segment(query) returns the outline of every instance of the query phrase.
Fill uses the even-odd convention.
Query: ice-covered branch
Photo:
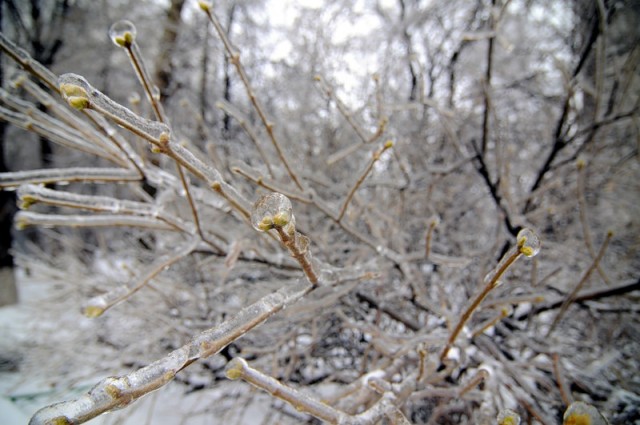
[[[172,138],[170,128],[164,123],[146,119],[114,101],[90,85],[87,80],[77,74],[65,74],[59,77],[60,88],[68,103],[76,109],[92,109],[107,117],[128,130],[150,142],[158,152],[165,153],[206,183],[229,202],[237,210],[245,217],[248,217],[247,202],[235,189],[224,181],[220,172],[210,165],[206,164],[190,151]]]
[[[226,374],[229,379],[241,379],[289,403],[299,411],[308,413],[315,417],[332,424],[347,425],[367,425],[376,423],[385,416],[389,417],[394,424],[411,424],[398,409],[394,403],[396,397],[391,391],[385,391],[380,399],[375,404],[365,411],[357,415],[349,415],[311,397],[296,389],[282,383],[276,379],[261,372],[249,366],[243,358],[235,358],[227,364]]]
[[[228,320],[201,333],[188,343],[159,360],[126,375],[105,378],[80,398],[55,404],[41,409],[31,419],[28,425],[73,424],[83,423],[103,413],[123,408],[139,398],[163,386],[172,380],[176,374],[197,360],[208,357],[217,353],[229,344],[264,322],[287,305],[295,302],[311,291],[314,287],[304,280],[295,284],[286,286],[275,292],[265,296],[252,304],[244,308]]]
[[[15,217],[15,221],[17,229],[23,229],[29,226],[56,227],[135,227],[162,230],[170,230],[175,231],[177,229],[163,221],[150,217],[117,214],[103,215],[70,215],[48,214],[37,213],[28,211],[19,211]]]
[[[126,200],[121,200],[106,196],[84,195],[56,190],[48,189],[41,186],[30,184],[19,186],[17,193],[21,209],[27,209],[32,205],[36,203],[42,203],[59,206],[82,209],[95,212],[100,212],[116,214],[128,214],[149,217],[163,221],[181,231],[188,233],[193,233],[194,229],[189,224],[184,222],[180,219],[164,211],[164,209],[152,204]]]
[[[140,176],[133,170],[114,168],[78,167],[69,167],[71,168],[51,169],[43,169],[0,173],[0,187],[4,188],[9,187],[15,187],[27,183],[39,184],[40,183],[55,183],[62,184],[72,182],[84,181],[97,182],[125,182],[140,181]]]

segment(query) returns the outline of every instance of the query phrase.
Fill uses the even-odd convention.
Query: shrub
[[[371,129],[362,125],[323,75],[306,80],[319,89],[317,98],[331,103],[350,134],[317,151],[302,147],[301,123],[290,132],[271,121],[272,112],[253,86],[240,51],[231,42],[212,5],[200,2],[245,92],[248,104],[237,106],[223,100],[218,106],[243,127],[248,138],[232,160],[215,141],[191,140],[180,134],[148,72],[133,23],[123,20],[112,25],[109,37],[128,56],[151,110],[152,119],[117,103],[79,74],[55,75],[2,35],[0,48],[27,72],[13,79],[13,93],[3,91],[0,118],[81,154],[85,164],[0,174],[0,186],[16,189],[21,212],[16,215],[16,227],[88,228],[83,248],[98,252],[99,241],[107,238],[108,250],[126,263],[125,283],[111,281],[117,272],[90,290],[77,289],[87,295],[82,313],[95,320],[155,308],[146,320],[176,316],[178,323],[155,329],[147,336],[167,344],[151,359],[123,374],[106,378],[78,398],[44,407],[33,416],[31,424],[77,424],[128,405],[179,377],[187,367],[215,358],[211,371],[221,386],[239,378],[288,403],[276,407],[279,413],[301,421],[314,417],[330,423],[519,423],[521,415],[544,424],[557,423],[566,405],[565,423],[580,423],[584,416],[604,421],[593,407],[573,400],[602,401],[620,382],[588,369],[607,350],[583,323],[589,318],[634,312],[633,307],[608,300],[638,289],[637,265],[618,256],[622,248],[638,247],[608,229],[632,224],[621,219],[605,227],[607,217],[594,219],[586,214],[602,210],[607,188],[638,174],[637,161],[620,156],[620,147],[590,144],[602,127],[627,132],[629,118],[637,119],[637,109],[615,108],[586,122],[567,119],[574,88],[567,89],[551,147],[508,145],[491,115],[506,111],[491,92],[491,72],[486,75],[481,115],[459,105],[481,128],[467,141],[465,125],[453,130],[456,105],[449,112],[436,98],[410,99],[406,105],[423,107],[422,129],[428,136],[406,129],[407,117],[391,113],[379,75],[373,76],[377,110]],[[587,194],[586,163],[600,174],[613,160],[629,172],[622,178],[615,172],[602,176]],[[189,339],[171,335],[171,326],[188,320]],[[431,130],[425,111],[434,107],[442,122]],[[604,265],[608,247],[618,241],[617,260]],[[593,275],[605,283],[590,290],[583,287]],[[65,246],[75,234],[60,230],[59,243]],[[488,70],[493,62],[494,36],[489,35]],[[548,252],[539,263],[540,238]],[[549,155],[542,161],[531,157],[542,150]],[[624,350],[613,369],[628,361]],[[576,204],[580,217],[569,219]]]

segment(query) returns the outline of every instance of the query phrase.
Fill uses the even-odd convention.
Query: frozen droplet
[[[563,425],[576,424],[605,425],[609,424],[595,407],[589,404],[579,401],[571,404],[564,413],[563,421]]]
[[[497,419],[498,425],[519,425],[521,420],[519,414],[514,411],[510,409],[503,409],[498,413]]]
[[[127,20],[120,20],[112,25],[109,30],[109,35],[111,39],[117,46],[122,47],[129,47],[134,43],[137,31],[133,23]]]
[[[86,306],[83,310],[83,313],[86,317],[91,318],[96,318],[103,314],[103,313],[105,309],[104,308],[99,306],[89,305],[90,306]]]
[[[517,238],[517,244],[519,251],[523,254],[528,257],[534,257],[539,253],[541,246],[540,240],[533,230],[528,228],[524,228],[518,233]]]
[[[251,214],[251,220],[253,227],[260,231],[267,231],[273,228],[277,227],[281,228],[286,226],[293,220],[292,207],[291,203],[288,197],[279,193],[273,193],[262,196],[254,205]]]
[[[108,292],[87,300],[83,308],[83,313],[86,317],[93,318],[99,317],[101,315],[110,307],[114,304],[127,296],[131,290],[125,285],[121,285]]]

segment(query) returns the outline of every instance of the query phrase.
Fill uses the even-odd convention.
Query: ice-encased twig
[[[108,125],[106,120],[99,115],[90,113],[90,111],[82,111],[84,115],[95,127],[92,126],[72,113],[69,109],[64,107],[52,96],[32,81],[23,74],[12,79],[11,84],[17,88],[23,88],[43,105],[46,107],[49,112],[63,122],[67,124],[66,128],[72,127],[81,133],[90,141],[100,146],[108,151],[113,151],[119,155],[124,155],[141,174],[144,165],[129,143],[112,128]]]
[[[67,424],[77,424],[85,422],[103,413],[125,407],[142,396],[156,390],[172,380],[177,373],[199,359],[205,358],[217,353],[229,344],[264,322],[287,305],[296,301],[310,292],[314,287],[307,282],[301,279],[296,284],[288,285],[273,293],[269,294],[241,310],[230,319],[201,333],[188,343],[164,357],[142,368],[128,374],[103,379],[87,393],[77,399],[54,404],[40,409],[31,419],[28,425]]]
[[[160,101],[160,91],[154,83],[148,71],[139,48],[136,42],[137,29],[131,21],[125,20],[121,20],[114,23],[109,30],[109,36],[115,45],[125,50],[135,71],[139,81],[142,85],[148,100],[151,105],[157,120],[168,124],[168,120]]]
[[[609,231],[597,254],[589,268],[585,272],[580,280],[566,297],[561,306],[549,329],[548,330],[546,335],[549,336],[562,319],[568,308],[572,304],[583,285],[587,282],[593,271],[597,269],[604,255],[613,236],[613,232]]]
[[[387,141],[384,145],[373,153],[372,157],[359,177],[350,190],[340,210],[337,220],[339,222],[343,218],[349,204],[352,198],[359,187],[371,171],[374,165],[380,158],[381,154],[392,147],[393,147],[393,141]]]
[[[253,142],[259,154],[266,166],[269,174],[274,179],[274,173],[272,167],[264,150],[260,145],[258,138],[256,129],[250,124],[250,120],[232,104],[224,100],[220,100],[216,102],[216,106],[228,115],[234,117],[249,137]]]
[[[269,122],[263,107],[255,94],[240,58],[240,53],[232,45],[225,31],[216,14],[213,12],[212,7],[208,2],[202,1],[199,4],[201,8],[207,15],[216,32],[223,43],[230,62],[234,65],[247,94],[265,129],[270,140],[287,172],[299,190],[305,191],[296,173],[291,167],[279,142],[274,132],[274,127],[273,123]]]
[[[141,273],[128,285],[121,285],[105,293],[87,300],[83,308],[83,312],[87,317],[94,318],[100,316],[107,310],[132,296],[146,285],[160,273],[168,268],[175,263],[189,255],[197,248],[200,239],[192,238],[192,239],[174,250],[159,257]]]
[[[160,101],[160,92],[157,86],[153,83],[146,66],[139,48],[135,40],[136,29],[133,23],[127,20],[122,20],[113,24],[109,31],[110,36],[116,45],[125,49],[132,65],[155,114],[156,119],[160,122],[169,125],[169,122]],[[179,178],[183,186],[183,189],[192,212],[195,226],[201,239],[216,249],[221,250],[215,243],[209,240],[202,229],[199,216],[196,205],[193,199],[189,182],[178,160],[174,158]]]
[[[443,362],[463,328],[473,313],[489,293],[493,289],[500,285],[500,279],[513,263],[518,260],[521,256],[532,257],[538,254],[540,247],[540,242],[538,236],[531,229],[525,228],[517,234],[517,243],[507,251],[497,265],[485,278],[485,285],[479,293],[475,297],[471,303],[461,314],[456,325],[450,335],[447,342],[440,355],[440,361]]]
[[[382,116],[380,108],[378,114],[379,119],[376,131],[372,135],[367,135],[365,130],[354,120],[352,112],[348,111],[347,107],[335,93],[335,90],[330,87],[320,75],[315,77],[315,81],[319,83],[320,89],[329,99],[333,100],[338,110],[359,137],[360,141],[346,147],[332,154],[328,157],[326,162],[329,166],[345,158],[358,150],[365,145],[373,142],[382,136],[387,124],[387,118]],[[374,78],[377,88],[378,86],[378,80]],[[378,107],[382,106],[378,98]]]
[[[61,184],[71,182],[85,181],[92,182],[126,182],[139,181],[140,177],[136,171],[122,168],[73,167],[61,169],[42,169],[23,171],[0,173],[0,188],[13,187],[19,186],[26,183],[56,183]]]
[[[91,132],[87,130],[87,124],[80,126],[76,122],[69,119],[70,113],[69,108],[62,108],[59,103],[55,102],[52,97],[39,88],[32,90],[44,103],[49,108],[57,111],[56,116],[49,115],[42,111],[33,103],[20,98],[14,94],[0,88],[0,100],[17,114],[7,117],[14,124],[22,128],[36,132],[46,137],[53,134],[56,139],[65,138],[71,142],[87,149],[104,151],[103,156],[108,154],[112,157],[124,159],[121,152],[114,150],[113,146],[107,141],[103,141],[95,130]],[[27,79],[25,75],[20,75],[12,84],[17,87],[26,86],[24,87],[35,86],[32,82],[26,83]],[[37,123],[38,128],[31,128]],[[82,122],[75,116],[77,122]],[[64,110],[67,115],[59,110]],[[60,142],[54,139],[52,141]],[[60,119],[55,116],[64,118]]]
[[[8,122],[20,128],[37,134],[57,144],[92,155],[103,158],[120,165],[124,165],[124,161],[111,153],[105,151],[97,146],[87,143],[80,135],[72,133],[68,128],[52,124],[53,119],[50,118],[46,121],[39,120],[39,115],[28,116],[23,113],[14,111],[4,107],[0,107],[0,120]]]
[[[230,202],[230,204],[244,216],[248,217],[248,202],[231,186],[224,181],[220,172],[197,157],[190,151],[172,138],[170,128],[164,123],[149,120],[139,116],[127,108],[114,101],[90,85],[88,81],[81,76],[74,74],[63,74],[59,79],[60,85],[69,103],[77,107],[91,109],[114,121],[119,125],[150,142],[162,152],[174,159],[196,176],[204,181],[218,193]]]
[[[55,74],[38,62],[33,59],[26,51],[18,47],[1,32],[0,33],[0,49],[3,51],[26,70],[48,85],[53,90],[58,91],[57,82],[57,78]]]
[[[311,240],[306,236],[298,232],[295,227],[295,216],[293,215],[291,202],[286,196],[280,193],[272,193],[262,196],[254,205],[251,214],[251,221],[254,228],[259,231],[264,232],[275,230],[282,244],[286,247],[293,258],[299,263],[308,279],[312,284],[316,285],[320,282],[311,260],[312,258],[308,248]]]
[[[97,212],[103,212],[117,214],[128,214],[154,218],[163,221],[181,231],[191,234],[195,232],[193,226],[170,214],[153,204],[127,200],[122,200],[107,196],[85,195],[50,189],[37,185],[27,184],[19,187],[17,193],[21,208],[26,209],[35,203],[44,203],[63,207],[76,208]]]
[[[276,379],[249,366],[244,359],[236,357],[227,364],[226,374],[229,379],[241,379],[271,394],[275,397],[282,399],[293,406],[299,411],[308,413],[315,417],[332,424],[347,425],[367,425],[376,423],[385,416],[389,417],[394,424],[406,424],[410,423],[394,404],[395,396],[391,391],[384,392],[382,396],[375,404],[365,411],[357,415],[349,415],[326,404],[310,397],[298,390],[282,383]]]
[[[261,176],[255,177],[252,172],[247,170],[244,165],[236,164],[231,167],[231,171],[242,176],[256,184],[272,192],[278,192],[283,194],[291,199],[307,204],[311,204],[312,202],[306,195],[294,192],[278,186],[275,182],[265,179]]]
[[[145,171],[146,166],[141,158],[128,141],[117,132],[108,122],[104,117],[96,113],[90,113],[93,111],[86,111],[85,115],[93,124],[103,132],[111,143],[118,149],[119,153],[123,154],[127,159],[140,174],[141,176],[146,174]],[[102,135],[98,133],[99,135],[99,140],[101,140]]]
[[[176,231],[176,228],[163,221],[149,217],[118,214],[102,215],[69,215],[47,214],[38,213],[27,211],[19,211],[15,217],[15,224],[18,229],[23,229],[29,226],[54,227],[132,227]]]
[[[163,139],[169,137],[170,129],[166,124],[160,122],[149,120],[138,115],[127,108],[117,103],[89,84],[85,78],[79,75],[71,73],[60,75],[58,79],[60,90],[70,104],[77,109],[90,108],[114,120],[120,125],[132,132],[155,144],[162,144]]]
[[[347,419],[347,415],[322,402],[316,400],[310,397],[298,390],[282,383],[276,379],[261,372],[249,366],[243,358],[236,357],[227,364],[226,373],[227,378],[234,380],[241,379],[287,402],[293,406],[299,411],[308,413],[322,420],[333,424],[346,423]]]

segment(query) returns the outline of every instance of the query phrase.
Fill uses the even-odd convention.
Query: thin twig
[[[613,236],[613,232],[608,232],[606,237],[597,255],[593,260],[591,265],[586,271],[580,280],[569,294],[565,298],[554,320],[547,333],[547,337],[550,335],[561,320],[569,307],[574,301],[577,294],[587,281],[593,271],[597,269],[599,263],[603,257],[609,244]]]
[[[295,184],[299,189],[305,191],[298,177],[289,164],[285,156],[282,148],[273,131],[274,126],[267,118],[263,108],[257,98],[244,68],[240,59],[240,54],[232,45],[217,16],[212,10],[212,5],[200,0],[199,4],[201,8],[206,14],[213,25],[218,35],[222,42],[231,62],[235,67],[248,95],[249,99],[257,113],[279,157],[287,172]]]
[[[380,158],[382,153],[389,149],[393,146],[393,142],[387,141],[382,147],[374,152],[371,159],[368,163],[356,182],[355,183],[348,194],[342,206],[337,218],[337,221],[340,222],[344,216],[346,212],[348,206],[355,193],[359,187],[363,182],[367,176],[371,171],[374,165]]]

